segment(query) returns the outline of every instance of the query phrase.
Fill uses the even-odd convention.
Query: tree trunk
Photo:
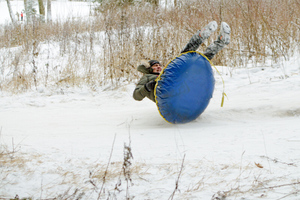
[[[150,3],[156,7],[160,6],[159,5],[159,0],[145,0]]]
[[[24,6],[25,14],[28,10],[27,5],[27,0],[24,0]]]
[[[13,24],[17,23],[16,22],[15,17],[12,10],[10,2],[10,0],[6,0],[7,2],[7,4],[10,16],[11,19]]]
[[[48,22],[52,21],[51,5],[51,0],[47,0],[47,20]]]
[[[27,15],[28,11],[27,0],[24,0],[24,8],[27,20],[28,20],[28,16]],[[23,20],[24,20],[24,19],[23,18]]]
[[[159,0],[152,0],[152,2],[157,8],[159,5]]]
[[[39,13],[42,21],[46,20],[45,19],[45,8],[43,2],[43,0],[38,0],[39,8]]]

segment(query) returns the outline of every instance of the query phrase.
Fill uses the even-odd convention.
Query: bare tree
[[[17,23],[16,22],[15,17],[12,10],[10,2],[10,0],[5,0],[7,1],[7,5],[9,10],[10,17],[12,21],[13,24]]]
[[[28,11],[27,0],[24,0],[24,8],[26,14]]]
[[[51,0],[47,0],[47,20],[48,22],[52,21],[51,5]]]
[[[145,0],[148,2],[154,5],[155,6],[159,6],[159,0]]]
[[[43,2],[43,0],[38,0],[39,8],[39,12],[41,20],[44,21],[45,19],[45,8]]]

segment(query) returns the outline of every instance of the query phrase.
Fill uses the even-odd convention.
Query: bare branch
[[[116,137],[116,134],[115,134],[111,150],[110,155],[106,168],[105,172],[103,176],[103,181],[100,191],[98,195],[98,199],[97,197],[98,200],[100,199],[103,188],[106,181],[106,178],[108,170],[109,164],[110,164],[113,151]]]
[[[185,166],[183,166],[185,158],[185,153],[182,160],[182,162],[181,167],[176,181],[175,188],[173,192],[169,198],[168,200],[173,200],[175,193],[178,189],[179,185],[179,181],[181,174],[183,170],[183,167]]]

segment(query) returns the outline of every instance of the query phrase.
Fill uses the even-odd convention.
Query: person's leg
[[[217,23],[216,21],[212,21],[202,29],[197,31],[197,33],[193,35],[189,42],[187,44],[181,52],[182,53],[190,51],[196,51],[199,47],[211,34],[212,33],[217,29]]]
[[[212,44],[205,50],[204,54],[207,58],[211,60],[215,55],[227,45],[230,43],[230,34],[231,30],[228,24],[224,22],[222,22],[221,25],[220,33],[217,40]]]

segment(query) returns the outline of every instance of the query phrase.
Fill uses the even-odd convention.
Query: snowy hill
[[[101,190],[102,199],[114,196],[118,199],[123,199],[127,196],[137,199],[168,199],[175,188],[175,182],[180,174],[178,186],[174,199],[209,199],[219,191],[223,191],[227,199],[279,199],[287,195],[289,199],[298,199],[300,154],[299,136],[300,102],[300,58],[294,58],[281,66],[265,67],[255,67],[247,69],[235,69],[231,77],[227,67],[218,67],[222,73],[226,84],[225,91],[228,97],[223,108],[220,107],[222,86],[220,76],[216,74],[216,88],[213,99],[205,112],[194,122],[182,125],[171,125],[161,118],[154,103],[146,99],[141,102],[133,101],[132,94],[134,83],[114,91],[103,91],[95,94],[84,89],[79,90],[71,89],[63,94],[57,94],[49,91],[13,96],[2,95],[0,107],[1,142],[11,151],[16,151],[13,155],[15,159],[13,167],[1,167],[2,174],[8,174],[3,179],[0,193],[2,198],[15,196],[47,199],[62,195],[77,195],[84,191],[83,199],[96,199]],[[129,159],[132,164],[129,168],[131,181],[127,188],[125,178],[122,174],[122,164],[124,160],[124,145],[130,147],[133,158]],[[104,186],[102,190],[104,172],[107,167],[108,171]],[[121,184],[115,189],[117,183]],[[73,194],[77,188],[78,193]]]
[[[292,57],[289,61],[282,61],[277,64],[270,63],[260,66],[249,65],[245,68],[236,68],[217,66],[225,82],[225,91],[228,97],[225,101],[224,108],[220,107],[223,87],[220,75],[215,72],[216,84],[214,96],[205,112],[196,120],[188,124],[178,125],[169,124],[159,115],[156,105],[148,99],[138,102],[131,97],[135,86],[134,82],[113,90],[102,88],[92,91],[88,87],[76,88],[68,87],[60,89],[42,88],[16,95],[0,91],[0,199],[24,198],[31,199],[210,199],[242,200],[263,199],[273,200],[278,199],[296,200],[300,198],[300,122],[300,55]],[[62,17],[76,17],[80,2],[73,2],[74,10],[69,7]],[[0,1],[0,10],[3,15],[0,22],[2,25],[9,20],[5,1]],[[23,1],[12,1],[15,10],[22,10]],[[88,6],[79,6],[82,12],[77,15],[87,16]],[[52,1],[53,11],[60,11],[54,5],[58,2]],[[60,15],[55,15],[58,20]],[[58,6],[62,9],[67,7]]]

